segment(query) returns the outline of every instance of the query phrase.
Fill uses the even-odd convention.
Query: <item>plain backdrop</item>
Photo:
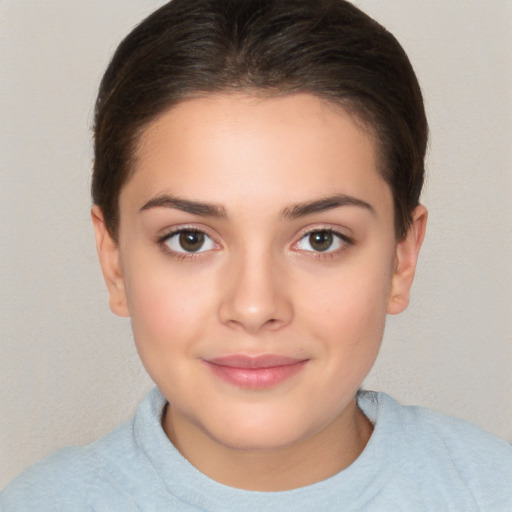
[[[112,316],[96,256],[89,214],[89,189],[92,158],[90,135],[94,97],[102,73],[117,43],[142,17],[164,2],[153,0],[0,0],[0,414],[0,488],[26,467],[63,445],[88,443],[127,419],[151,384],[135,353],[128,320]],[[452,0],[357,0],[359,5],[393,32],[408,52],[422,84],[431,128],[427,186],[422,200],[430,208],[430,221],[410,308],[402,315],[390,318],[380,358],[365,386],[388,392],[404,403],[423,405],[470,420],[512,442],[512,113],[512,1]]]

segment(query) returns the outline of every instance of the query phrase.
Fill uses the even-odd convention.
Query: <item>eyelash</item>
[[[307,229],[302,232],[298,240],[292,246],[296,246],[298,243],[316,233],[326,233],[331,235],[343,245],[339,248],[334,250],[318,251],[302,251],[302,253],[307,255],[307,257],[319,259],[331,259],[337,257],[351,246],[354,245],[354,240],[342,233],[332,228],[326,227],[317,227],[319,228]]]
[[[180,261],[187,260],[192,261],[199,257],[202,253],[208,251],[187,252],[185,251],[181,252],[171,249],[168,244],[169,240],[173,237],[181,233],[196,233],[204,235],[214,242],[214,244],[217,245],[205,230],[200,229],[193,227],[181,226],[183,227],[174,228],[157,238],[156,243],[166,255],[168,255]]]
[[[303,231],[297,241],[293,243],[292,248],[308,237],[316,233],[326,233],[331,235],[342,243],[342,247],[334,250],[319,251],[309,250],[300,251],[311,258],[322,259],[332,259],[352,246],[354,242],[350,237],[331,228],[324,228],[321,227]],[[211,250],[192,252],[183,251],[182,252],[171,249],[168,244],[169,240],[173,237],[181,233],[196,233],[204,235],[210,239],[214,244],[218,246],[205,230],[192,227],[183,226],[183,227],[174,228],[157,238],[156,243],[164,253],[180,261],[187,260],[192,261],[201,256],[202,252],[208,252]]]

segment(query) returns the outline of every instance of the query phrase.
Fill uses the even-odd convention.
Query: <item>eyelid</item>
[[[346,234],[343,229],[337,226],[335,227],[331,225],[312,225],[301,229],[294,239],[296,239],[291,246],[292,250],[306,254],[310,257],[319,258],[331,258],[347,250],[350,246],[354,245],[354,240],[351,235]],[[343,242],[343,247],[333,250],[320,251],[295,249],[298,243],[308,236],[316,232],[329,232],[339,239]]]
[[[351,230],[345,227],[340,226],[327,223],[311,224],[300,229],[294,237],[295,240],[297,241],[301,239],[306,235],[312,233],[322,231],[329,231],[339,236],[343,239],[347,241],[354,242],[353,235]]]
[[[212,229],[207,226],[202,224],[190,223],[185,223],[183,224],[178,224],[159,229],[155,236],[156,242],[161,241],[171,236],[176,233],[183,231],[187,231],[198,232],[203,233],[213,239],[218,239],[218,236],[216,234],[212,233]]]
[[[217,241],[217,237],[211,234],[211,230],[205,226],[201,226],[186,224],[182,225],[176,225],[162,230],[157,234],[155,242],[160,248],[166,254],[181,260],[186,259],[193,259],[220,248],[221,244]],[[215,248],[202,251],[200,250],[195,252],[181,251],[173,250],[166,242],[174,236],[185,231],[194,232],[203,234],[211,240],[215,246]]]

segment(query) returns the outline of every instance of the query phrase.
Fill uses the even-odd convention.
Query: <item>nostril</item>
[[[264,328],[274,329],[279,327],[283,322],[276,318],[271,318],[264,322],[265,323],[261,326]]]

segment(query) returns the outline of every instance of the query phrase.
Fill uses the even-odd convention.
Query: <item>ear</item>
[[[408,230],[405,238],[397,243],[395,255],[395,263],[387,309],[387,314],[396,314],[400,313],[406,309],[409,303],[410,291],[413,281],[420,250],[425,234],[428,212],[424,206],[420,205],[413,211],[413,220],[411,225]]]
[[[100,263],[109,294],[109,302],[110,308],[114,314],[124,317],[128,317],[129,313],[127,303],[126,291],[120,259],[119,247],[118,243],[114,241],[106,226],[102,210],[95,204],[91,210],[91,215],[95,233],[97,250]]]

